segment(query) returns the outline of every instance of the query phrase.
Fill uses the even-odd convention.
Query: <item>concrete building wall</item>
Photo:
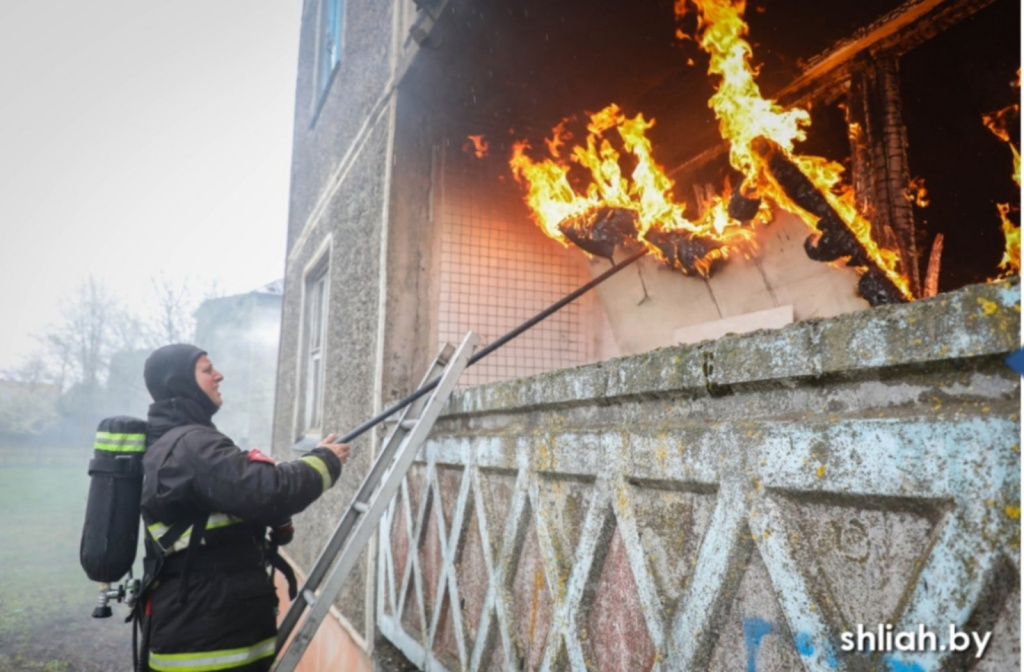
[[[297,458],[293,445],[306,435],[316,440],[331,432],[342,434],[374,414],[378,407],[380,294],[383,281],[381,260],[386,234],[388,180],[395,97],[393,74],[398,53],[392,2],[353,0],[337,3],[343,8],[340,57],[324,96],[318,95],[316,78],[319,16],[328,2],[309,0],[304,4],[296,100],[291,196],[274,423],[273,456],[280,461]],[[320,500],[296,518],[296,538],[287,550],[299,569],[310,569],[370,465],[377,438],[372,432],[356,443],[339,482]],[[327,267],[326,331],[323,348],[323,422],[312,428],[306,426],[304,407],[309,367],[309,272]],[[367,579],[371,569],[364,556],[335,603],[353,636],[347,644],[364,649],[373,627]]]
[[[421,669],[729,670],[1018,669],[1020,664],[1020,376],[1002,362],[1020,343],[1020,286],[1017,281],[975,286],[937,298],[686,346],[460,391],[450,403],[380,529],[390,540],[381,556],[378,607],[380,628]],[[875,653],[845,653],[841,632],[856,632],[858,624],[871,632],[892,623],[894,632],[928,628],[947,647],[950,630],[992,634],[982,661],[975,661],[976,646],[961,654],[900,652],[876,643]]]

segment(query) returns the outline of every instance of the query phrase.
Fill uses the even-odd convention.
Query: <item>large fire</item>
[[[842,183],[843,166],[823,158],[796,154],[793,144],[804,139],[811,120],[806,109],[784,109],[774,101],[763,97],[757,84],[742,0],[693,0],[698,12],[697,34],[691,38],[678,31],[677,37],[694,40],[710,56],[709,73],[716,81],[716,90],[709,103],[719,121],[721,135],[729,144],[729,161],[744,179],[739,190],[748,211],[744,216],[728,210],[729,188],[706,205],[696,222],[685,217],[686,204],[672,199],[673,183],[653,159],[651,143],[644,133],[655,124],[638,114],[630,119],[616,104],[591,115],[585,142],[564,155],[561,150],[567,141],[564,121],[547,142],[550,157],[536,162],[527,155],[528,142],[515,143],[510,164],[516,178],[529,190],[526,199],[535,219],[547,235],[565,244],[568,239],[587,250],[584,233],[607,221],[610,234],[636,238],[653,249],[658,257],[683,271],[709,275],[714,260],[755,252],[754,229],[730,214],[765,223],[772,219],[767,200],[800,217],[811,229],[810,249],[827,237],[837,252],[814,257],[825,260],[843,260],[876,274],[875,284],[891,285],[890,300],[909,300],[913,297],[897,252],[881,248],[871,237],[871,224],[856,211],[852,188]],[[627,177],[620,166],[620,154],[608,137],[613,128],[636,166]],[[577,190],[569,179],[573,164],[589,170],[590,182]],[[817,193],[810,200],[792,197],[809,182]],[[674,1],[676,16],[681,19],[687,11],[687,0]],[[780,184],[780,173],[800,173],[787,185]],[[631,221],[635,219],[636,236],[631,236]]]
[[[708,274],[714,261],[736,253],[753,253],[753,235],[750,228],[729,217],[725,198],[716,197],[698,221],[685,217],[686,204],[672,197],[673,182],[654,159],[651,144],[645,133],[655,122],[645,120],[641,113],[629,119],[614,103],[590,116],[585,143],[573,146],[566,156],[562,151],[569,139],[565,121],[555,128],[552,137],[545,141],[550,158],[534,161],[526,153],[531,146],[525,141],[515,143],[510,164],[515,178],[528,187],[527,201],[537,222],[547,235],[566,245],[570,240],[591,253],[611,257],[611,247],[596,247],[593,239],[610,236],[611,245],[631,239],[643,242],[660,258],[685,273]],[[575,189],[570,179],[570,171],[574,165],[582,167],[590,179],[583,189]],[[627,176],[619,163],[622,156],[617,146],[630,156],[635,166]]]

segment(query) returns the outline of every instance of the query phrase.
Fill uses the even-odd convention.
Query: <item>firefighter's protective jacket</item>
[[[150,407],[142,502],[147,545],[147,572],[156,558],[160,567],[145,604],[150,669],[164,671],[230,670],[234,672],[268,669],[274,657],[276,595],[267,566],[267,527],[281,523],[313,502],[340,477],[341,463],[331,451],[321,448],[298,460],[278,464],[258,451],[243,451],[213,426],[206,408],[191,397],[175,397],[157,401]],[[197,524],[204,523],[202,536],[189,546]],[[165,543],[185,529],[174,543]]]

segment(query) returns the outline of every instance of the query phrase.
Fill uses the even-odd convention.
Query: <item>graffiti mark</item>
[[[761,640],[767,635],[771,633],[775,630],[772,624],[758,617],[744,618],[744,637],[747,654],[747,672],[756,672],[757,668],[757,655],[761,645]]]
[[[757,617],[744,618],[744,636],[747,654],[747,672],[757,672],[757,659],[763,638],[770,634],[779,632],[772,623]],[[812,656],[816,650],[812,636],[808,633],[802,632],[797,634],[794,641],[796,649],[801,656],[806,657]],[[829,645],[825,644],[824,652],[827,665],[832,669],[836,669],[839,665]],[[911,668],[895,670],[892,672],[925,672]]]
[[[810,633],[801,632],[796,635],[795,642],[796,648],[800,655],[806,657],[812,656],[816,650]],[[824,650],[826,662],[832,670],[838,668],[838,663],[831,648],[826,644]]]
[[[814,656],[814,643],[811,639],[811,636],[805,632],[799,632],[797,635],[797,649],[801,656]]]
[[[815,650],[811,636],[807,633],[798,633],[795,639],[796,648],[802,656],[812,656]]]
[[[890,672],[926,672],[925,669],[916,663],[908,663],[897,660],[891,657],[886,657],[885,661]]]

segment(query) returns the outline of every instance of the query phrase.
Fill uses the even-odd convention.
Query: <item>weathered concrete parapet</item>
[[[938,645],[949,646],[951,624],[961,632],[992,633],[979,669],[1016,669],[1019,665],[1020,378],[1002,360],[1019,346],[1020,288],[1015,281],[976,286],[928,300],[636,356],[462,391],[455,396],[382,527],[377,606],[381,631],[422,667],[434,669],[578,669],[620,670],[959,669],[974,663],[974,653],[896,651],[895,633],[929,630]],[[873,652],[845,652],[843,632],[857,633],[857,625],[879,637]]]
[[[726,386],[816,378],[836,373],[848,377],[876,370],[1005,354],[1020,348],[1019,280],[977,286],[906,305],[882,307],[825,320],[807,320],[784,329],[729,336],[699,344],[659,349],[645,354],[483,386],[462,392],[453,399],[451,414],[475,414],[496,411],[511,412],[561,404],[608,403],[619,397],[675,395],[697,396],[727,393]]]

